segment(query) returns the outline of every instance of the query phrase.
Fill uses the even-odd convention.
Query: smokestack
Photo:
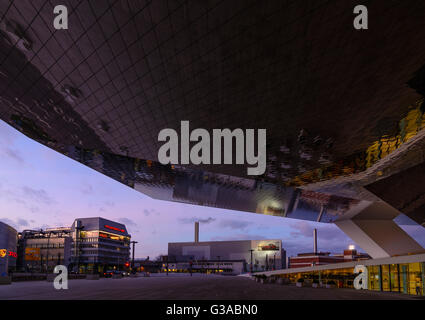
[[[198,243],[199,241],[199,222],[195,222],[195,240],[194,238],[195,243]]]
[[[317,254],[317,229],[315,229],[313,230],[314,246],[314,254]]]

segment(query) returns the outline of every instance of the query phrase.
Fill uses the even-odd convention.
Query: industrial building
[[[71,235],[71,228],[67,227],[62,228],[54,228],[42,230],[25,230],[19,233],[18,238],[18,259],[17,268],[19,271],[30,272],[43,271],[52,272],[56,265],[64,265],[68,266],[70,262],[71,248],[71,244],[72,240]]]
[[[243,268],[237,267],[239,273],[251,271],[251,265],[253,272],[258,271],[273,270],[285,268],[285,262],[286,260],[285,251],[282,247],[282,240],[270,239],[272,240],[248,240],[226,241],[213,241],[168,243],[168,256],[169,262],[191,262],[200,268],[208,262],[215,266],[211,268],[216,270],[219,266],[224,267],[224,263],[238,264],[243,264]]]
[[[180,242],[168,243],[168,256],[163,261],[162,270],[201,272],[219,272],[225,274],[240,274],[246,272],[251,272],[273,270],[281,269],[286,267],[286,252],[282,246],[282,241],[278,239],[262,240],[246,240],[224,241],[199,241],[199,222],[195,222],[194,242]]]

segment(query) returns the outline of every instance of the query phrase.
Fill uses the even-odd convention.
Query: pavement
[[[115,279],[85,280],[68,280],[68,290],[55,290],[52,282],[42,281],[15,282],[10,285],[0,285],[0,300],[10,299],[15,300],[97,300],[102,299],[135,300],[288,300],[316,299],[325,300],[353,300],[418,299],[418,297],[395,293],[379,292],[349,289],[332,289],[304,287],[300,288],[293,285],[263,284],[254,281],[246,277],[211,275],[202,275],[186,276],[169,274],[168,278],[165,274],[158,276]]]

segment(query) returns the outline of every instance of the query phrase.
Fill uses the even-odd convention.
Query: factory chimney
[[[317,229],[315,229],[313,230],[314,246],[314,253],[316,256],[317,252]]]
[[[198,243],[199,241],[199,222],[197,222],[199,221],[195,222],[195,240],[194,238],[195,243]]]

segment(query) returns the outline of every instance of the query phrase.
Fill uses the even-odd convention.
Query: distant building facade
[[[350,249],[348,250],[344,250],[344,254],[336,254],[332,256],[330,252],[304,253],[300,253],[295,257],[289,257],[288,262],[288,268],[299,268],[316,266],[354,261],[370,259],[369,255],[363,253],[359,253],[354,249]]]
[[[0,277],[4,277],[8,275],[9,271],[14,270],[16,265],[17,253],[17,231],[12,227],[0,221]]]
[[[29,272],[53,271],[53,270],[56,265],[67,265],[70,263],[71,243],[71,228],[54,228],[43,230],[25,230],[19,233],[18,240],[18,271]]]
[[[226,272],[234,274],[252,271],[262,271],[282,269],[286,267],[286,253],[282,246],[282,240],[271,239],[273,240],[249,240],[227,241],[186,242],[178,243],[168,243],[168,263],[180,263],[181,265],[189,263],[192,270],[203,270],[208,269],[215,270],[227,270]],[[175,269],[179,269],[178,264]]]
[[[134,260],[134,267],[137,272],[145,272],[156,273],[161,271],[162,262],[160,261],[153,261],[148,259],[150,258],[140,259],[140,258]]]
[[[245,260],[199,260],[179,262],[173,262],[171,258],[171,262],[165,261],[162,262],[161,272],[167,272],[200,273],[205,273],[209,274],[214,273],[228,275],[238,275],[243,273],[249,271],[249,266],[247,269],[247,264]]]
[[[25,230],[19,234],[18,241],[18,260],[17,269],[21,271],[30,272],[52,272],[56,265],[66,265],[70,271],[83,273],[90,272],[99,273],[111,269],[123,269],[124,265],[129,262],[130,250],[130,237],[124,224],[98,217],[93,218],[80,218],[75,220],[71,227],[55,228],[43,230]]]

